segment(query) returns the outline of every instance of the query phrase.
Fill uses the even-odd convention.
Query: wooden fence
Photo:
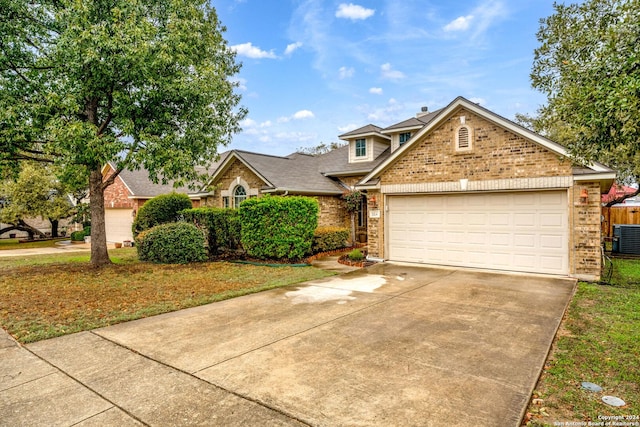
[[[623,206],[621,207],[603,207],[602,210],[603,221],[601,223],[603,237],[613,237],[613,228],[614,224],[640,224],[640,206]]]

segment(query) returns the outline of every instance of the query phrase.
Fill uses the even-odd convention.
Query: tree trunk
[[[34,227],[31,226],[25,222],[21,219],[17,221],[17,228],[28,233],[30,241],[31,240],[33,240],[35,234],[43,238],[47,236],[42,232]]]
[[[90,194],[91,230],[91,255],[90,262],[93,267],[100,267],[106,265],[111,264],[107,249],[105,221],[104,196],[104,191],[102,179],[102,173],[100,167],[91,171],[89,183]]]
[[[49,219],[49,220],[51,224],[51,237],[54,238],[58,237],[58,230],[59,220],[53,220]]]

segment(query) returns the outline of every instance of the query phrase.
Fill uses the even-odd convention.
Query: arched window
[[[238,208],[243,201],[247,198],[247,194],[245,188],[240,185],[235,187],[233,194],[234,200],[234,208]]]

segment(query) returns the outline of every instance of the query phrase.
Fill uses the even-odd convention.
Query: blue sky
[[[516,113],[534,113],[545,100],[544,96],[531,88],[529,77],[540,19],[553,13],[552,0],[479,0],[473,1],[413,0],[212,0],[221,21],[228,28],[225,37],[243,65],[238,78],[243,104],[250,112],[242,124],[243,131],[235,136],[230,148],[287,156],[296,149],[339,140],[338,135],[370,123],[384,127],[412,117],[425,105],[431,111],[444,107],[457,96],[463,96],[509,119],[513,119]]]

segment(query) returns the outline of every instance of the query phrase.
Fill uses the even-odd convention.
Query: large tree
[[[554,4],[555,13],[542,21],[537,35],[540,45],[536,50],[531,76],[533,87],[546,94],[549,103],[539,110],[539,116],[530,124],[546,130],[567,147],[572,156],[577,162],[587,163],[595,160],[609,165],[617,170],[621,181],[628,183],[637,181],[640,176],[640,48],[640,0],[587,0],[580,4]]]
[[[233,77],[240,69],[222,34],[224,30],[208,0],[0,0],[0,165],[7,169],[24,160],[55,163],[64,176],[80,175],[85,178],[89,186],[92,227],[91,264],[98,266],[110,263],[107,251],[104,218],[104,190],[123,169],[145,168],[153,181],[174,181],[177,186],[197,179],[196,167],[214,161],[218,145],[228,143],[246,114],[239,106]],[[116,164],[116,173],[106,180],[100,171],[108,161]]]
[[[26,231],[31,238],[35,234],[45,236],[42,232],[27,222],[27,219],[40,217],[47,220],[51,223],[51,237],[58,237],[58,224],[61,219],[67,218],[77,212],[69,197],[73,191],[54,176],[50,167],[35,164],[31,162],[25,162],[22,167],[17,179],[6,179],[0,183],[0,197],[3,201],[3,206],[0,210],[0,221],[11,225],[0,230],[0,234],[13,230],[19,230]]]

